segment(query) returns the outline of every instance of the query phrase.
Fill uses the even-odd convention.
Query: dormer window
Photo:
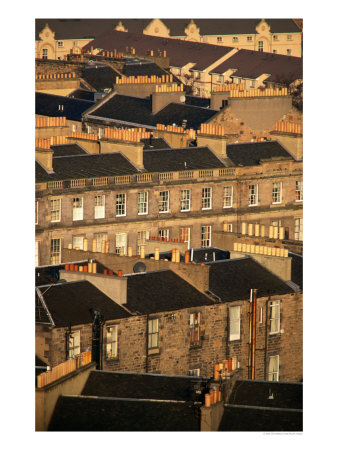
[[[64,44],[63,41],[58,41],[58,47],[61,48],[65,45]]]
[[[239,37],[235,36],[232,38],[232,42],[237,43],[238,42],[238,38]]]
[[[219,43],[223,42],[223,37],[222,36],[218,36],[217,38],[217,42]]]
[[[274,41],[278,41],[278,35],[273,35],[273,39]]]

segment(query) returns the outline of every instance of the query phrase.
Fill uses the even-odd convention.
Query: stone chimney
[[[179,91],[175,92],[154,92],[151,97],[152,99],[152,113],[155,114],[169,104],[174,102],[175,103],[185,103],[185,96],[183,91]]]
[[[35,151],[35,157],[38,162],[44,167],[47,172],[53,172],[53,157],[54,151],[51,149],[40,148],[36,148]]]

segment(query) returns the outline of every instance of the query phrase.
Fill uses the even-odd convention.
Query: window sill
[[[148,215],[148,212],[144,212],[146,213],[138,213],[138,215]]]
[[[200,344],[193,344],[195,345],[190,345],[189,350],[201,349],[202,347],[202,345]]]
[[[247,206],[251,207],[254,207],[259,206],[258,203],[256,204],[250,204]]]
[[[116,218],[122,217],[126,217],[126,214],[119,214],[121,215],[116,215]]]
[[[230,337],[229,342],[240,342],[241,340],[240,336],[239,338],[231,338]]]
[[[158,348],[151,348],[153,349],[148,349],[148,353],[147,351],[148,356],[156,355],[160,353],[160,349]]]
[[[233,208],[232,204],[231,206],[223,206],[223,209],[229,209]]]

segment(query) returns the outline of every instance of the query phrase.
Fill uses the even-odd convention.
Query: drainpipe
[[[256,313],[257,293],[257,289],[251,289],[250,292],[250,300],[252,303],[252,316],[251,337],[251,379],[254,380],[255,378],[255,356],[256,334]]]

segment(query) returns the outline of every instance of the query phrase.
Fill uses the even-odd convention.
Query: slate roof
[[[230,302],[238,300],[249,300],[250,296],[250,289],[258,289],[257,297],[265,297],[269,295],[281,295],[295,292],[285,282],[266,269],[250,257],[242,257],[244,258],[232,259],[217,262],[205,263],[210,265],[209,280],[209,290],[214,294],[221,298],[222,302]]]
[[[113,88],[113,84],[116,82],[116,78],[121,76],[110,66],[106,65],[91,66],[87,65],[82,69],[81,78],[84,80],[93,88],[98,92],[102,92],[106,89]]]
[[[55,157],[62,156],[71,156],[87,154],[89,153],[86,150],[76,143],[72,144],[55,145],[51,146],[51,148],[54,152],[53,156]]]
[[[201,107],[206,108],[210,107],[210,98],[196,97],[198,96],[189,95],[184,96],[186,97],[185,103],[186,105],[197,106]]]
[[[303,256],[290,252],[289,251],[288,256],[292,258],[291,267],[291,280],[303,289]]]
[[[152,137],[151,139],[149,138],[147,138],[141,139],[141,142],[145,144],[144,145],[143,150],[162,149],[167,149],[172,147],[167,143],[165,139],[161,138],[156,138]]]
[[[54,173],[49,174],[42,168],[40,164],[36,162],[36,183],[41,182],[57,180],[63,180],[87,178],[106,176],[112,176],[132,174],[139,172],[121,153],[109,153],[105,154],[88,154],[69,156],[53,157],[53,167]]]
[[[88,281],[73,282],[53,285],[39,288],[43,296],[46,305],[56,326],[60,327],[91,323],[93,320],[90,310],[92,309],[100,311],[105,320],[118,319],[132,316],[127,311],[112,300]]]
[[[44,93],[36,92],[35,95],[35,114],[48,116],[55,117],[65,117],[70,120],[81,121],[81,114],[96,103],[93,101],[86,100]],[[63,110],[59,110],[59,105],[63,105]]]
[[[292,432],[303,431],[303,415],[301,411],[286,409],[273,409],[243,406],[233,405],[228,405],[224,407],[224,412],[219,426],[218,431],[233,431],[272,432]]]
[[[166,51],[170,61],[170,66],[179,67],[183,67],[190,62],[196,63],[192,69],[203,70],[228,53],[233,50],[233,47],[229,47],[181,40],[175,39],[150,36],[136,33],[116,31],[117,30],[109,30],[104,32],[88,44],[82,48],[87,51],[92,47],[112,51],[115,49],[119,52],[125,52],[126,47],[135,47],[136,54],[146,56],[148,51],[152,49],[155,50]]]
[[[75,98],[85,100],[94,101],[94,92],[90,91],[86,89],[78,88],[69,94],[68,97],[73,98]]]
[[[91,372],[83,389],[81,395],[88,396],[111,397],[149,399],[174,400],[181,401],[204,401],[204,394],[206,391],[206,385],[209,379],[200,377],[139,373],[114,372],[110,371],[98,371],[96,370]],[[195,393],[195,386],[199,386],[201,393]]]
[[[47,22],[55,34],[55,39],[93,38],[102,33],[103,30],[115,28],[120,20],[130,33],[142,33],[144,29],[153,19],[128,19],[36,19],[36,40],[39,40],[39,34]],[[194,22],[200,29],[200,35],[256,34],[255,28],[262,19],[208,19],[194,18]],[[264,19],[270,26],[270,33],[288,33],[300,32],[300,30],[292,19]],[[190,22],[191,19],[175,19],[165,18],[161,21],[170,29],[170,36],[185,36],[184,30]]]
[[[254,79],[263,74],[271,74],[266,80],[273,82],[293,82],[294,80],[303,78],[303,60],[299,57],[247,50],[242,49],[222,63],[211,70],[210,73],[216,73],[221,74],[230,69],[237,69],[233,76]]]
[[[131,59],[127,59],[122,71],[123,75],[128,76],[149,76],[154,75],[160,77],[163,75],[168,75],[169,73],[160,67],[152,61],[146,60],[142,60],[138,58]]]
[[[233,144],[228,144],[226,150],[228,158],[232,161],[234,165],[241,166],[250,166],[259,165],[259,161],[262,159],[278,158],[282,158],[295,159],[278,141],[265,141],[263,142],[253,142]]]
[[[48,429],[50,431],[200,431],[200,419],[197,409],[193,404],[189,403],[113,398],[74,396],[60,396],[56,404]]]
[[[225,166],[223,162],[207,147],[186,147],[179,149],[166,149],[148,150],[143,153],[143,162],[145,169],[149,172],[159,172],[200,169],[221,168]]]
[[[37,18],[35,21],[35,40],[40,40],[39,34],[47,23],[55,34],[55,39],[59,40],[66,39],[92,39],[101,34],[104,29],[112,29],[112,27],[117,25],[117,21],[113,19],[69,19]]]
[[[223,416],[218,431],[302,431],[303,427],[303,383],[298,383],[276,382],[249,380],[236,380],[233,386],[228,402],[225,406]]]
[[[241,405],[279,408],[298,409],[303,409],[303,383],[278,382],[274,382],[255,380],[236,380],[229,398],[228,403],[232,404]],[[273,399],[268,399],[271,394],[273,395]]]
[[[138,311],[142,314],[149,314],[159,312],[170,311],[199,306],[215,304],[210,299],[187,282],[170,270],[142,273],[131,275],[125,275],[128,277],[127,288],[127,303],[125,306],[130,310],[134,312]]]
[[[89,112],[89,116],[95,116],[104,119],[108,119],[146,126],[155,127],[158,122],[167,125],[175,124],[180,126],[185,118],[187,121],[187,128],[199,129],[201,124],[211,119],[216,114],[220,111],[178,103],[170,103],[155,114],[152,113],[152,104],[151,97],[143,98],[119,94],[115,94],[110,99],[105,101],[102,105],[98,105],[93,111]]]

